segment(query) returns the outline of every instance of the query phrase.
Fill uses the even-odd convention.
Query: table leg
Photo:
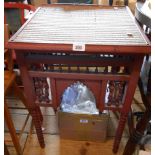
[[[140,57],[136,56],[134,61],[133,64],[132,72],[130,76],[130,80],[128,84],[128,87],[126,91],[126,96],[124,102],[123,109],[122,109],[120,118],[118,126],[115,137],[113,148],[113,152],[116,153],[117,153],[121,139],[125,125],[128,115],[128,114],[130,110],[132,101],[135,91],[139,77],[141,66],[143,59],[143,55],[142,57],[138,56]]]
[[[41,110],[39,106],[38,105],[36,110],[38,115],[39,115],[39,119],[42,125],[43,120],[43,116],[41,112]]]
[[[135,129],[134,129],[132,134],[131,134],[127,143],[125,147],[123,155],[131,155],[133,154],[138,143],[141,139],[144,133],[151,118],[151,93],[148,92],[151,92],[150,89],[149,89],[147,94],[145,95],[141,79],[140,77],[139,82],[139,87],[143,102],[144,106],[145,104],[146,111],[145,111],[143,116],[137,124]],[[148,85],[149,87],[151,84],[149,80]]]
[[[46,147],[45,146],[44,139],[41,126],[42,123],[40,119],[40,114],[38,112],[38,108],[35,109],[31,111],[32,118],[36,131],[39,143],[42,148]]]
[[[121,139],[125,125],[127,117],[127,115],[122,113],[120,117],[119,124],[116,132],[115,139],[113,147],[113,152],[116,153],[117,153]]]
[[[42,131],[42,124],[43,118],[40,108],[35,102],[36,97],[35,95],[35,91],[33,83],[33,80],[29,75],[26,63],[25,61],[23,52],[22,51],[20,52],[16,52],[17,60],[19,67],[19,68],[21,72],[21,77],[23,82],[24,88],[25,96],[27,100],[27,104],[29,111],[30,109],[30,114],[31,114],[34,125],[36,129],[36,133],[39,141],[40,146],[43,148],[45,147],[44,139]]]
[[[151,111],[150,109],[146,109],[146,112],[145,112],[143,117],[142,118],[138,123],[136,127],[136,128],[133,133],[130,137],[126,145],[123,155],[132,155],[134,153],[136,146],[141,139],[143,135],[145,130],[147,127],[148,123],[150,120],[151,115]]]

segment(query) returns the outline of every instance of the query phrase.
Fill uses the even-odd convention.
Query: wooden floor
[[[119,116],[119,114],[115,114],[111,112],[110,113],[110,120],[108,124],[108,132],[107,139],[104,143],[85,141],[75,141],[60,139],[59,134],[59,133],[56,121],[56,117],[54,113],[52,108],[41,108],[44,117],[43,128],[44,135],[45,141],[46,146],[45,149],[40,148],[37,138],[35,130],[33,126],[31,117],[29,117],[28,122],[25,129],[23,134],[20,140],[20,143],[22,147],[23,153],[23,155],[105,155],[113,155],[112,150],[114,139],[116,129]],[[20,108],[24,108],[23,104],[19,101],[13,97],[9,97],[7,101],[10,108],[10,110],[13,120],[17,132],[18,134],[21,129],[23,124],[27,116],[28,112],[27,110]],[[10,155],[16,155],[16,152],[10,137],[7,127],[5,125],[5,141],[7,146],[10,153]],[[122,155],[123,150],[126,143],[129,135],[127,125],[126,127],[123,134],[123,135],[119,149],[118,153],[115,155]],[[135,98],[141,103],[139,104],[133,104],[133,107],[134,111],[143,111],[144,109],[138,89],[137,89],[135,93]]]

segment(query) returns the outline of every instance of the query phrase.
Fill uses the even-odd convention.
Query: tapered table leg
[[[17,59],[21,73],[21,77],[23,82],[24,90],[27,101],[27,105],[29,110],[30,110],[30,115],[31,113],[32,118],[36,131],[36,132],[40,146],[43,148],[45,147],[44,139],[42,131],[42,124],[43,118],[40,108],[35,102],[35,91],[33,83],[33,81],[32,77],[29,76],[28,69],[25,60],[24,55],[21,50],[21,54],[20,51],[18,54],[18,52],[16,53]]]
[[[124,101],[123,109],[122,109],[120,118],[118,126],[115,137],[113,148],[113,152],[116,153],[117,153],[121,139],[125,125],[128,115],[129,111],[130,112],[132,100],[134,95],[137,84],[139,78],[140,68],[141,70],[141,65],[143,60],[143,56],[139,57],[137,57],[139,56],[135,57],[135,61],[132,63],[134,63],[134,67],[133,67],[131,75],[130,80],[128,83],[128,87],[126,91],[126,95],[127,94]]]
[[[127,117],[127,115],[125,114],[121,114],[118,127],[116,133],[113,147],[113,152],[116,153],[117,153],[121,139],[125,125]]]
[[[38,111],[38,108],[34,109],[31,111],[32,118],[36,131],[36,132],[40,146],[43,148],[45,147],[44,139],[42,129],[42,120],[40,120],[41,115],[40,114]]]

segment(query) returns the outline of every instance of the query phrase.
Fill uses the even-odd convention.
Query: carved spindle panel
[[[117,107],[121,105],[122,104],[122,100],[124,95],[124,90],[126,83],[127,82],[121,81],[109,81],[107,85],[106,96],[105,95],[106,100],[105,98],[105,103],[109,106],[117,106]]]
[[[50,102],[49,95],[49,86],[47,80],[47,78],[43,78],[35,77],[34,80],[34,85],[36,96],[36,97],[37,102],[44,103],[42,102],[46,103],[44,102],[49,103]]]

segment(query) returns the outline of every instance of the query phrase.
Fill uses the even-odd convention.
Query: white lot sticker
[[[81,43],[74,43],[73,45],[73,49],[71,50],[76,51],[85,51],[85,44]]]
[[[88,120],[86,119],[80,119],[80,123],[88,123]]]

